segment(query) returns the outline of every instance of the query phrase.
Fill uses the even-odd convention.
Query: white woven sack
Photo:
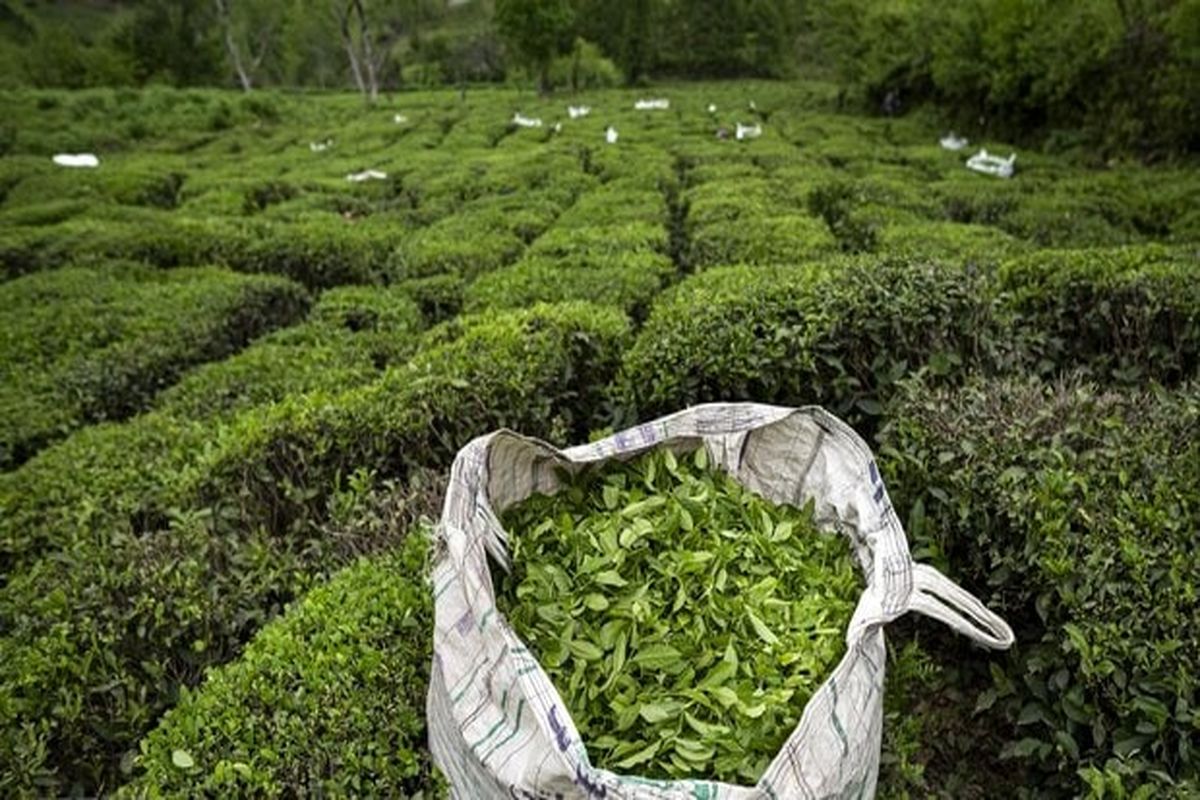
[[[427,707],[431,755],[451,784],[453,797],[468,800],[774,800],[873,797],[879,768],[885,652],[883,625],[912,609],[933,617],[989,648],[1007,648],[1014,640],[1008,625],[935,569],[912,562],[905,537],[868,447],[847,425],[818,407],[795,409],[740,403],[700,405],[622,432],[593,444],[562,450],[504,429],[471,441],[455,459],[437,538],[433,580],[435,603],[434,652]],[[711,460],[753,491],[775,502],[801,505],[813,499],[817,524],[848,536],[867,581],[846,634],[847,651],[832,674],[810,699],[795,730],[754,787],[699,780],[660,781],[595,768],[555,686],[497,609],[487,556],[507,566],[506,537],[496,514],[535,492],[551,493],[556,487],[555,467],[576,471],[585,465],[631,457],[659,446],[681,452],[705,446]]]

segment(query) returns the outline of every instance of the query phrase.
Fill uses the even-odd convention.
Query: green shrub
[[[1200,362],[1200,287],[1194,278],[1198,254],[1194,246],[1171,248],[1155,245],[1123,248],[1036,252],[1004,264],[997,284],[1007,295],[1005,306],[1014,316],[1014,324],[1026,332],[1026,347],[1037,370],[1046,374],[1079,366],[1098,378],[1135,384],[1150,379],[1173,383],[1193,377]]]
[[[404,288],[346,287],[328,290],[319,297],[306,323],[266,336],[233,357],[194,369],[161,395],[154,406],[163,413],[189,420],[227,419],[245,409],[261,406],[318,388],[345,389],[374,380],[385,368],[401,364],[414,348],[424,321],[419,309]]]
[[[714,180],[689,189],[685,195],[688,208],[688,224],[695,228],[701,228],[713,224],[776,216],[784,212],[772,190],[772,184],[764,178],[745,178],[733,180]]]
[[[89,171],[66,170],[50,165],[49,160],[27,165],[23,181],[9,193],[8,202],[17,205],[43,201],[49,198],[83,200],[91,202],[173,209],[179,204],[180,196],[186,177],[183,173],[138,165],[126,164]]]
[[[819,219],[801,215],[790,215],[720,222],[698,228],[692,232],[688,263],[698,269],[716,266],[739,264],[768,265],[802,263],[837,250],[837,242]]]
[[[1007,231],[1042,247],[1067,247],[1117,245],[1139,241],[1141,237],[1130,231],[1125,231],[1111,225],[1105,214],[1086,198],[1057,196],[1036,196],[1024,198],[1018,207],[1004,216],[999,224]]]
[[[1000,734],[1009,770],[1024,773],[1023,783],[1050,794],[1079,795],[1091,787],[1095,797],[1192,796],[1200,770],[1196,742],[1200,648],[1191,632],[1200,616],[1194,577],[1200,570],[1193,536],[1200,519],[1200,448],[1193,433],[1200,421],[1200,395],[1192,384],[1174,393],[1118,393],[1075,381],[1053,384],[1023,379],[973,383],[954,392],[916,382],[897,402],[881,435],[881,466],[916,553],[941,565],[954,579],[983,591],[982,599],[1012,623],[1018,645],[1008,654],[982,655],[951,634],[924,640],[938,661],[964,667],[950,686],[963,697],[963,718],[971,707],[988,718],[972,723]],[[947,758],[958,763],[975,761],[969,736]]]
[[[535,241],[529,249],[529,255],[560,259],[567,259],[588,256],[616,256],[628,252],[666,253],[668,249],[668,232],[662,224],[642,221],[631,221],[620,225],[553,228]]]
[[[504,425],[559,441],[582,438],[602,421],[605,385],[614,371],[628,325],[621,313],[575,304],[466,319],[439,330],[412,361],[364,387],[339,393],[329,388],[242,413],[214,433],[210,427],[149,413],[126,425],[88,428],[0,480],[6,583],[0,590],[0,617],[6,621],[0,654],[8,668],[0,677],[0,784],[7,793],[111,786],[136,741],[175,699],[180,687],[197,683],[205,667],[227,661],[247,638],[330,563],[332,542],[319,528],[365,474],[405,480],[422,467],[444,468],[469,438]],[[8,512],[16,503],[42,504],[17,516]],[[62,522],[48,527],[41,521],[52,516]],[[77,469],[89,485],[78,486]]]
[[[402,288],[418,305],[425,319],[432,324],[454,317],[461,311],[464,301],[464,293],[465,281],[456,273],[444,273],[440,275],[402,280],[396,285]]]
[[[273,273],[293,278],[310,288],[319,289],[354,283],[365,284],[376,283],[387,271],[387,262],[391,252],[408,234],[386,223],[376,224],[371,221],[359,223],[335,217],[305,220],[302,224],[277,224],[263,230],[250,229],[242,236],[246,238],[229,252],[219,257],[219,261],[238,271]]]
[[[319,395],[265,409],[263,413],[241,418],[220,435],[198,475],[197,494],[214,500],[233,496],[253,518],[269,520],[278,530],[306,517],[335,477],[363,464],[385,464],[398,472],[414,466],[445,465],[468,439],[500,425],[564,441],[573,435],[580,438],[603,421],[604,385],[614,372],[628,322],[622,313],[583,304],[541,305],[525,311],[481,315],[457,320],[438,330],[406,366],[388,371],[378,382],[335,398]]]
[[[485,309],[524,308],[539,302],[585,301],[619,307],[636,318],[643,318],[651,301],[676,271],[669,258],[656,253],[632,252],[613,256],[582,256],[559,261],[533,256],[510,266],[482,276],[467,289],[465,307],[468,313]]]
[[[389,255],[408,234],[393,224],[352,221],[325,215],[298,223],[266,223],[256,219],[254,223],[237,224],[217,218],[181,218],[165,212],[143,211],[136,221],[102,221],[78,218],[53,226],[11,229],[0,236],[0,265],[8,277],[57,267],[67,263],[89,263],[111,259],[131,259],[165,267],[217,264],[242,272],[279,274],[293,279],[314,290],[351,283],[373,283],[386,274]]]
[[[1010,213],[1017,209],[1023,200],[1024,192],[1022,183],[1015,181],[1002,182],[972,173],[954,177],[931,185],[932,194],[940,201],[944,218],[954,222],[997,225]]]
[[[426,583],[427,536],[420,530],[410,532],[395,552],[356,562],[291,606],[283,617],[263,627],[235,662],[209,672],[199,688],[182,690],[179,702],[141,743],[135,778],[117,794],[126,797],[216,795],[375,794],[406,797],[436,790],[426,740],[424,704],[432,655],[432,594]],[[180,768],[181,752],[194,766]]]
[[[99,269],[65,269],[33,275],[0,285],[0,325],[12,335],[0,356],[0,468],[12,468],[52,441],[89,422],[125,418],[149,407],[158,393],[194,364],[225,358],[268,330],[293,322],[307,310],[308,297],[296,284],[277,278],[242,276],[216,269],[160,271],[142,267],[110,267]]]
[[[665,224],[667,211],[663,193],[653,188],[642,188],[623,181],[618,181],[585,194],[558,218],[555,224],[558,229],[612,226],[641,222],[656,222]]]
[[[291,200],[299,195],[299,191],[293,184],[283,181],[264,181],[247,188],[244,194],[243,209],[245,213],[250,214],[262,211],[271,206]]]
[[[5,210],[1,218],[5,225],[20,226],[40,226],[53,225],[84,214],[93,208],[87,200],[67,199],[65,200],[55,200],[18,206]]]
[[[937,258],[945,260],[961,260],[977,264],[995,264],[1029,250],[1029,246],[998,228],[989,226],[948,222],[920,221],[883,226],[878,233],[878,252],[893,256],[900,255],[919,258]]]
[[[465,213],[453,216],[410,234],[391,255],[389,269],[392,279],[422,278],[447,273],[460,274],[467,280],[513,262],[525,246],[518,236],[503,226],[503,215],[488,211],[481,213]]]
[[[835,237],[841,250],[848,253],[871,252],[877,247],[878,232],[870,219],[858,213],[857,208],[864,200],[856,186],[846,181],[836,181],[820,184],[811,190],[807,198],[809,212],[824,220],[831,234]]]
[[[869,427],[898,379],[928,363],[933,371],[944,374],[991,346],[994,332],[986,284],[965,270],[927,262],[873,259],[776,268],[735,267],[711,270],[688,279],[658,300],[648,321],[625,356],[616,387],[617,400],[626,417],[643,421],[699,402],[745,400],[786,405],[821,404],[842,417]]]

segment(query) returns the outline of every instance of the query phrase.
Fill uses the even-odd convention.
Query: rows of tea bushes
[[[470,320],[434,331],[415,359],[387,369],[358,389],[345,389],[337,370],[270,403],[246,406],[224,420],[179,418],[165,410],[140,417],[125,426],[92,426],[3,477],[5,583],[0,590],[0,617],[6,621],[0,652],[9,666],[0,688],[7,734],[0,746],[5,786],[27,791],[38,785],[111,787],[147,725],[173,703],[181,686],[197,682],[205,666],[228,660],[279,605],[337,563],[333,545],[314,528],[359,470],[401,479],[420,466],[446,466],[460,441],[504,424],[566,440],[595,425],[597,394],[612,373],[626,325],[621,315],[584,306],[562,306]],[[69,462],[88,479],[84,486],[64,468]],[[101,731],[92,724],[99,713],[107,722]]]
[[[242,276],[216,269],[185,269],[163,272],[136,265],[110,265],[103,269],[70,268],[0,284],[0,325],[5,333],[0,365],[0,469],[8,469],[28,459],[42,447],[87,423],[123,419],[152,405],[157,395],[190,366],[230,355],[261,334],[294,321],[307,311],[309,297],[299,286],[281,278]]]
[[[987,336],[1014,336],[1012,328],[1000,335],[1001,326],[1019,325],[1024,332],[1019,341],[1041,342],[1033,333],[1052,330],[1058,318],[1055,312],[1044,310],[1035,318],[1026,305],[1038,282],[1031,275],[1025,284],[1027,291],[1018,298],[1015,276],[1022,270],[1035,270],[1025,262],[1014,262],[1004,273],[1010,277],[1004,288],[965,284],[966,276],[960,269],[943,265],[859,260],[830,265],[772,270],[711,270],[688,280],[657,303],[649,321],[626,353],[621,373],[614,383],[618,395],[651,385],[652,379],[679,372],[678,365],[693,357],[702,368],[712,352],[729,356],[717,363],[734,370],[739,355],[757,366],[756,374],[800,376],[775,385],[725,384],[711,390],[715,396],[764,398],[786,403],[821,402],[846,404],[846,415],[869,427],[886,420],[880,454],[889,472],[898,504],[908,521],[917,553],[950,569],[965,584],[987,595],[999,575],[1010,575],[1011,589],[997,592],[988,599],[1016,623],[1022,645],[1012,656],[986,656],[950,635],[935,629],[921,639],[931,663],[979,665],[954,674],[954,681],[942,675],[914,677],[912,658],[898,664],[904,685],[921,690],[891,701],[897,708],[889,718],[902,727],[923,691],[938,690],[958,699],[951,709],[921,708],[922,715],[889,739],[891,747],[904,749],[912,762],[904,772],[891,767],[886,773],[900,786],[909,781],[914,789],[938,788],[926,782],[948,777],[931,766],[929,775],[923,771],[919,754],[938,749],[923,744],[923,735],[933,735],[939,724],[972,727],[1004,723],[1013,727],[991,727],[991,735],[981,738],[969,733],[953,740],[958,758],[969,757],[975,746],[993,749],[986,755],[996,768],[1021,777],[1047,772],[1063,794],[1082,790],[1093,781],[1121,781],[1131,789],[1146,780],[1165,788],[1170,782],[1154,775],[1154,769],[1169,776],[1186,776],[1195,767],[1182,732],[1192,723],[1186,682],[1160,662],[1157,676],[1147,680],[1165,680],[1167,689],[1145,689],[1127,681],[1106,688],[1120,707],[1144,707],[1151,716],[1157,712],[1152,692],[1174,692],[1182,686],[1184,700],[1170,712],[1176,729],[1160,725],[1151,731],[1146,721],[1133,721],[1124,727],[1135,733],[1141,725],[1137,747],[1174,755],[1130,760],[1134,745],[1127,742],[1123,749],[1087,748],[1081,741],[1073,751],[1063,733],[1082,737],[1070,715],[1076,712],[1077,693],[1062,702],[1066,711],[1043,710],[1036,719],[1026,707],[1030,702],[1045,704],[1059,693],[1037,695],[1038,687],[1053,677],[1055,689],[1067,689],[1080,667],[1071,659],[1050,671],[1043,659],[1063,649],[1056,644],[1024,650],[1024,642],[1036,643],[1043,636],[1057,636],[1064,642],[1070,641],[1068,621],[1088,616],[1090,625],[1101,625],[1085,611],[1076,611],[1074,617],[1046,618],[1047,609],[1030,600],[1029,608],[1009,600],[1009,592],[1028,592],[1029,547],[1003,538],[989,538],[987,547],[975,543],[980,531],[998,523],[990,520],[1007,519],[1002,507],[985,504],[997,502],[991,485],[1004,485],[1025,473],[1007,472],[1013,461],[999,456],[988,462],[990,471],[979,469],[980,444],[972,427],[942,426],[941,413],[964,397],[982,406],[975,413],[997,415],[979,420],[980,429],[992,430],[1026,459],[1048,459],[1046,469],[1059,466],[1061,443],[1051,437],[1043,449],[1033,450],[1021,445],[1038,439],[1041,428],[1030,430],[1017,424],[1015,415],[1026,415],[1031,426],[1044,417],[1028,395],[1053,395],[1054,388],[1027,389],[1018,383],[983,383],[971,378],[962,389],[956,376],[971,370],[1002,368],[1004,348],[988,346]],[[147,741],[138,768],[150,771],[136,786],[143,790],[153,786],[180,786],[180,780],[204,780],[216,785],[242,785],[228,782],[251,780],[267,785],[296,773],[284,764],[301,762],[312,752],[287,734],[288,747],[299,747],[277,766],[266,766],[254,752],[254,739],[248,732],[231,751],[213,750],[210,731],[229,724],[227,694],[269,691],[275,680],[300,680],[308,668],[303,665],[263,684],[255,681],[250,675],[279,675],[279,662],[251,660],[214,674],[213,683],[198,694]],[[1139,294],[1114,290],[1113,271],[1098,271],[1092,285],[1091,304],[1070,309],[1070,313],[1112,313],[1128,318],[1157,315],[1153,289]],[[1113,436],[1125,429],[1111,417],[1086,406],[1067,418],[1054,417],[1048,420],[1069,432],[1087,464],[1110,461],[1108,446],[1120,453],[1124,437],[1095,453],[1086,449],[1097,441],[1085,423]],[[1162,443],[1187,441],[1182,433],[1191,423],[1171,394],[1143,395],[1132,389],[1115,396],[1130,404],[1130,414],[1160,404],[1164,415],[1175,415],[1177,427],[1160,428],[1152,417],[1133,426]],[[1138,485],[1129,472],[1135,463],[1148,474],[1162,473],[1162,486],[1149,493],[1151,499],[1169,491],[1185,491],[1189,477],[1141,460],[1137,449],[1130,449],[1124,460],[1109,465],[1121,486]],[[315,465],[306,456],[315,449],[327,453],[325,441],[308,433],[268,467],[273,475],[298,475],[330,467],[326,464]],[[1128,259],[1123,273],[1129,283],[1141,275],[1144,286],[1153,286],[1146,265],[1154,265],[1161,274],[1169,273],[1169,260],[1182,254],[1151,247],[1136,257],[1136,251],[1124,251]],[[692,338],[674,338],[680,361],[638,354],[660,342],[673,340],[657,327],[666,318],[707,326]],[[853,326],[836,327],[838,317],[828,318],[826,305],[819,302],[835,287],[842,287],[858,320],[873,323],[859,339]],[[1076,570],[1071,588],[1048,576],[1046,588],[1062,592],[1087,590],[1108,598],[1113,590],[1089,584],[1090,569],[1064,558],[1057,549],[1046,556],[1060,559],[1046,563]],[[1188,574],[1188,565],[1175,559],[1175,548],[1165,545],[1160,552],[1170,575],[1176,575],[1175,615],[1195,614],[1195,601],[1180,576]],[[277,496],[270,496],[272,482],[254,484],[254,504],[240,513],[276,520],[301,517],[302,510],[283,513]],[[1010,502],[1029,520],[1040,520],[1056,507],[1071,515],[1075,505],[1031,491]],[[1107,352],[1079,351],[1070,357],[1109,382],[1127,380],[1123,372],[1110,368]],[[941,330],[929,335],[927,330],[939,307],[953,308],[954,314],[976,313],[976,325],[959,331]],[[399,738],[401,751],[407,753],[419,731],[400,717],[399,721],[379,718],[377,730]],[[882,296],[883,287],[905,286],[912,299],[898,304],[902,311],[890,318],[886,304],[869,305],[872,290]],[[335,718],[352,715],[363,704],[377,703],[378,692],[369,686],[346,696]],[[788,330],[785,340],[809,342],[810,351],[773,349],[763,345],[766,330]],[[406,760],[374,762],[338,775],[341,781],[403,767]],[[959,493],[957,483],[943,489],[930,475],[941,474],[940,481],[954,480],[955,471],[938,472],[955,464],[949,454],[961,452],[963,484],[978,494]],[[1052,281],[1070,271],[1071,258],[1044,261],[1037,280]],[[913,367],[896,365],[903,359],[925,366],[925,379],[915,388],[896,381],[899,375],[912,373]],[[888,336],[908,349],[890,348],[892,361],[875,362],[867,357],[884,349],[873,337]],[[681,299],[706,300],[716,312],[706,316],[681,310]],[[1163,513],[1180,535],[1191,529],[1169,502]],[[317,653],[337,652],[337,644],[323,644],[324,628],[308,633]],[[1170,360],[1156,362],[1154,376],[1169,383],[1174,379]],[[171,760],[177,748],[185,749],[194,765],[181,771]],[[311,746],[340,749],[354,746],[336,736]],[[979,496],[980,511],[962,508],[955,498]],[[412,647],[428,646],[428,630],[412,631]],[[724,372],[714,365],[710,374],[718,380],[733,381],[739,373]],[[1083,466],[1080,479],[1063,485],[1085,492],[1087,470]],[[1074,259],[1113,256],[1108,251],[1074,253]],[[754,279],[755,292],[735,292],[732,287]],[[321,779],[317,772],[305,771],[296,779],[304,783]],[[755,322],[755,314],[777,313],[770,324]],[[1038,738],[1027,727],[1037,721],[1042,738],[1036,746],[1029,740]],[[1015,535],[1021,523],[1005,522],[1005,536]],[[1122,715],[1114,711],[1105,724],[1114,730]],[[711,398],[703,394],[676,400],[678,404]],[[1165,446],[1156,458],[1173,459],[1174,450]],[[872,270],[879,276],[874,289],[865,283]],[[1098,505],[1089,515],[1078,519],[1086,521],[1106,511]],[[825,372],[805,372],[805,365],[820,364]],[[337,429],[335,421],[315,428],[327,432]],[[1027,399],[1012,411],[1002,410],[1022,397]],[[1164,652],[1177,656],[1178,650],[1167,641]],[[915,319],[907,335],[900,321]],[[1175,617],[1163,618],[1164,629],[1171,629]],[[820,393],[830,386],[841,388],[827,397]],[[248,716],[247,726],[267,725]],[[639,414],[641,419],[660,411],[656,408]],[[1111,743],[1111,735],[1089,733]],[[250,773],[234,765],[254,765]],[[1024,310],[1021,316],[1012,316],[1013,307]],[[1026,564],[1018,578],[1016,563]],[[1150,699],[1140,699],[1140,692],[1151,692]],[[1129,343],[1133,352],[1145,343]],[[981,778],[977,775],[973,784],[978,792]],[[971,717],[978,704],[981,718]],[[939,504],[936,520],[930,507]],[[360,455],[353,458],[359,462],[372,457]],[[331,411],[327,421],[341,416]],[[1075,766],[1086,771],[1084,775],[1076,774]],[[738,296],[748,305],[736,305]],[[1029,362],[1018,360],[1006,363],[1025,364]],[[758,329],[758,336],[744,333]],[[1032,467],[1018,467],[1032,474]],[[722,301],[730,306],[722,313]],[[916,335],[924,330],[928,339]],[[1012,717],[996,716],[1003,711]],[[240,478],[249,485],[247,474]]]
[[[998,420],[979,423],[997,436],[986,471],[971,452],[946,455],[919,403],[961,404],[1014,385],[990,375],[1098,381],[1135,409],[1158,402],[1188,420],[1182,405],[1197,366],[1195,171],[1115,165],[1099,173],[1057,158],[1023,152],[1010,182],[969,174],[921,119],[876,121],[833,113],[828,86],[666,87],[670,110],[635,112],[634,90],[578,95],[593,115],[566,120],[565,100],[504,92],[403,93],[370,110],[342,96],[231,98],[215,93],[0,93],[22,124],[0,169],[0,293],[59,287],[54,295],[13,301],[11,325],[96,371],[111,342],[138,356],[120,412],[83,412],[0,474],[0,795],[107,793],[126,783],[129,794],[358,792],[375,783],[404,793],[431,787],[420,719],[429,639],[416,539],[397,552],[412,516],[367,526],[332,522],[370,518],[368,499],[384,493],[436,514],[427,480],[471,437],[504,425],[560,443],[713,399],[825,405],[871,436],[881,430],[895,495],[924,558],[944,559],[967,588],[992,597],[1022,632],[1021,648],[978,670],[933,666],[974,662],[976,651],[916,625],[899,629],[898,683],[928,704],[889,700],[888,779],[917,793],[948,785],[978,796],[989,779],[1049,775],[1061,795],[1103,784],[1163,787],[1196,774],[1187,735],[1195,687],[1166,672],[1167,634],[1153,656],[1132,652],[1117,616],[1096,616],[1072,597],[1045,607],[1019,593],[1056,585],[1058,552],[1042,557],[1033,527],[1059,513],[1034,492],[999,535],[999,493],[972,472],[1012,479],[1007,458],[1056,458],[1057,445],[1018,453]],[[1168,481],[1126,518],[1117,488],[1080,507],[1124,530],[1163,515],[1162,531],[1186,530],[1187,473],[1155,468]],[[12,342],[13,403],[34,403],[29,381],[55,372],[62,353],[38,354]],[[1115,439],[1080,406],[1081,444],[1130,450],[1111,475],[1150,475],[1133,439]],[[1110,636],[1126,678],[1071,658],[1067,625],[1077,625],[1093,650]],[[57,149],[100,150],[101,168],[68,180],[46,158]],[[119,129],[102,138],[103,120],[130,105],[148,114],[144,136]],[[1103,735],[1052,703],[1077,684]],[[1195,613],[1195,595],[1174,587],[1159,629]],[[1166,533],[1145,575],[1163,575],[1183,534]],[[762,123],[762,138],[742,143],[715,136],[738,121]],[[241,308],[253,309],[260,327],[226,341]],[[990,764],[975,784],[947,764]],[[320,589],[327,577],[362,554],[378,554]],[[354,184],[344,175],[371,167],[388,177]],[[544,118],[540,129],[512,126],[515,111]],[[1097,568],[1069,574],[1091,592]],[[1118,593],[1125,614],[1155,614]],[[1041,698],[1027,675],[1053,680]],[[1185,700],[1157,714],[1175,688]]]

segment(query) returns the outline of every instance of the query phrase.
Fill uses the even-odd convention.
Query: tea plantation
[[[1196,797],[1200,790],[1200,174],[1194,166],[1097,165],[1020,149],[1011,180],[975,174],[937,141],[944,132],[923,112],[892,120],[839,112],[837,86],[813,81],[671,85],[546,97],[499,88],[399,93],[370,108],[350,94],[150,89],[0,92],[0,611],[0,796],[444,796],[428,755],[424,719],[432,620],[426,546],[449,462],[467,440],[503,425],[565,445],[697,403],[726,399],[827,407],[871,442],[917,558],[936,565],[1012,623],[1017,647],[992,654],[924,618],[891,625],[882,796]],[[54,153],[97,153],[97,169],[58,168]],[[761,138],[721,137],[740,123],[761,125]],[[642,96],[668,98],[667,110],[634,110]],[[568,119],[567,104],[591,106],[588,117]],[[542,120],[538,128],[513,125],[514,113]]]

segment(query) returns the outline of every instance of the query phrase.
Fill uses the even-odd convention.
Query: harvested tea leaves
[[[512,626],[536,655],[559,689],[596,765],[656,778],[703,778],[743,784],[755,783],[797,724],[806,702],[843,655],[843,634],[862,586],[845,537],[816,528],[810,508],[779,507],[750,492],[727,475],[709,467],[704,449],[683,455],[660,450],[627,463],[562,476],[563,486],[554,496],[535,495],[503,513],[512,549],[512,573],[497,573],[497,600]]]

